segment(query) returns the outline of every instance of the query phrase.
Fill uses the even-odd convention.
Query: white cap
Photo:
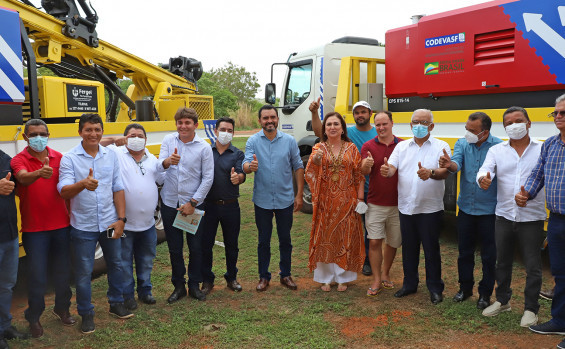
[[[358,101],[353,107],[352,111],[354,111],[357,107],[361,106],[366,108],[372,111],[372,109],[369,103],[365,101]]]

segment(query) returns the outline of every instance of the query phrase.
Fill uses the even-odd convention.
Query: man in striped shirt
[[[552,319],[542,324],[528,327],[534,332],[542,334],[558,334],[565,335],[565,260],[562,256],[565,251],[565,117],[565,94],[557,98],[554,111],[548,116],[553,118],[554,122],[560,133],[547,139],[543,144],[538,162],[515,198],[517,205],[522,207],[526,206],[528,200],[534,199],[541,189],[545,186],[546,201],[550,214],[547,230],[547,236],[552,274],[555,279],[555,291],[551,308]],[[565,339],[556,347],[565,349]]]

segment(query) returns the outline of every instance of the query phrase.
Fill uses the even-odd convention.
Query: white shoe
[[[534,313],[532,311],[526,310],[523,315],[521,319],[520,326],[523,327],[527,327],[538,324],[538,316]]]
[[[483,310],[482,315],[485,316],[492,317],[497,315],[503,312],[510,311],[511,307],[509,303],[502,305],[499,301],[495,301],[493,304]]]

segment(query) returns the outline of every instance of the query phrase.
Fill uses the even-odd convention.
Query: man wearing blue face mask
[[[202,264],[201,272],[203,280],[201,290],[204,294],[208,294],[214,287],[215,276],[212,270],[213,256],[212,252],[219,223],[222,227],[223,241],[225,246],[226,264],[227,271],[224,275],[228,288],[233,291],[238,292],[243,289],[237,280],[238,239],[240,230],[240,209],[238,201],[239,193],[239,185],[245,181],[246,177],[242,167],[244,156],[243,152],[231,144],[234,132],[235,123],[233,119],[224,117],[217,120],[214,131],[217,139],[215,143],[211,145],[214,159],[214,177],[212,186],[205,199],[203,208],[206,213],[202,219],[196,234],[196,238],[201,249],[195,252],[201,254]]]
[[[542,285],[541,248],[543,239],[543,229],[546,216],[544,195],[539,195],[528,203],[527,207],[519,207],[515,201],[515,194],[524,188],[520,186],[525,182],[538,160],[542,147],[541,143],[529,137],[529,129],[531,124],[526,110],[520,107],[510,107],[503,113],[503,124],[510,140],[496,145],[489,149],[484,162],[475,179],[482,189],[488,190],[494,178],[497,177],[497,197],[495,227],[495,238],[497,254],[496,271],[496,302],[483,310],[483,315],[491,317],[510,310],[512,268],[515,245],[519,245],[526,270],[526,285],[524,291],[525,306],[520,325],[525,328],[536,324],[538,320],[537,314],[539,309],[538,295]]]
[[[32,337],[37,338],[43,336],[43,328],[39,321],[45,307],[44,296],[46,291],[48,270],[51,265],[55,271],[53,283],[55,290],[55,304],[53,312],[65,326],[71,326],[76,323],[75,319],[70,315],[69,310],[72,293],[69,285],[70,279],[70,227],[69,214],[64,200],[59,194],[57,187],[59,180],[59,166],[63,155],[47,146],[49,134],[48,128],[44,121],[39,119],[31,119],[25,124],[23,137],[28,142],[28,146],[11,160],[11,165],[18,184],[18,193],[20,200],[20,204],[22,239],[28,263],[28,307],[25,312],[25,318],[29,322]]]
[[[425,109],[418,109],[412,114],[411,125],[414,138],[397,144],[388,161],[386,157],[380,171],[384,177],[392,177],[398,170],[398,206],[403,248],[402,255],[404,276],[403,285],[399,291],[395,293],[395,297],[400,298],[416,292],[419,283],[418,268],[420,252],[420,242],[424,249],[426,268],[426,284],[430,294],[430,299],[433,305],[442,302],[443,298],[444,283],[441,277],[441,260],[439,242],[439,235],[441,222],[443,215],[444,180],[449,174],[446,168],[440,168],[438,160],[444,153],[450,153],[449,145],[445,142],[431,137],[430,133],[434,128],[432,111]]]
[[[475,255],[475,248],[478,239],[480,245],[483,277],[478,286],[479,298],[477,302],[477,308],[482,310],[490,305],[490,297],[494,289],[495,277],[496,249],[494,236],[496,196],[496,180],[487,191],[481,190],[476,183],[476,175],[486,156],[489,148],[503,141],[489,134],[492,122],[489,116],[482,112],[475,112],[470,115],[466,124],[466,135],[455,143],[453,158],[449,156],[446,151],[439,159],[440,167],[447,168],[450,173],[461,171],[460,190],[457,203],[459,208],[457,222],[459,255],[458,260],[458,268],[460,289],[452,300],[460,303],[470,297],[473,293],[474,280],[473,275]]]

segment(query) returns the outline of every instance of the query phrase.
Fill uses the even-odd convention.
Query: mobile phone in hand
[[[114,229],[115,228],[108,228],[107,231],[107,238],[111,239],[113,237]]]

